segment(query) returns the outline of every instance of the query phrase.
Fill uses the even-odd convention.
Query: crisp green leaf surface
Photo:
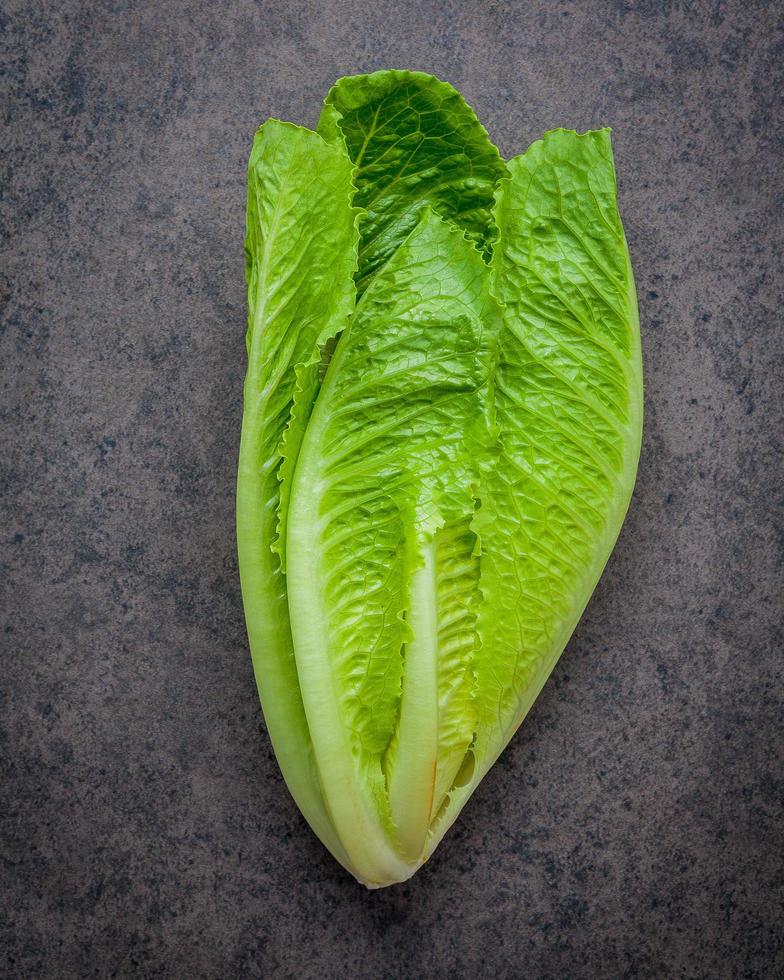
[[[298,682],[290,631],[285,578],[279,556],[272,552],[281,510],[279,477],[283,461],[281,442],[286,432],[286,453],[294,460],[318,382],[319,345],[344,327],[354,302],[357,235],[352,204],[351,165],[342,149],[329,145],[313,132],[271,119],[256,134],[248,170],[246,264],[249,317],[247,339],[248,356],[237,492],[237,536],[244,604],[253,661],[268,730],[287,784],[306,818],[339,860],[347,860],[326,812],[320,790]],[[291,422],[295,401],[301,414]]]
[[[339,342],[309,424],[297,466],[288,527],[289,599],[300,682],[328,805],[340,830],[348,805],[367,814],[365,839],[381,836],[412,816],[395,809],[395,772],[399,762],[405,778],[423,783],[418,831],[423,840],[429,819],[438,746],[438,620],[448,613],[438,609],[438,572],[433,563],[434,536],[439,528],[471,519],[479,461],[487,443],[486,398],[500,320],[482,258],[469,241],[429,211],[409,238],[373,281]],[[427,702],[420,713],[406,710],[407,681],[413,672],[419,680],[410,691]],[[342,841],[357,864],[363,861],[352,839]],[[403,851],[417,832],[401,829]],[[462,595],[455,600],[453,615],[464,616]],[[471,534],[457,537],[470,553],[473,543]],[[409,727],[417,731],[409,751]],[[393,799],[388,815],[387,789]]]
[[[615,542],[631,495],[641,437],[642,379],[634,282],[618,210],[609,132],[552,131],[506,167],[470,108],[450,86],[422,73],[394,71],[342,79],[329,92],[316,133],[271,120],[258,132],[250,160],[246,251],[249,307],[248,362],[238,485],[238,544],[248,632],[267,725],[287,783],[304,814],[330,850],[358,879],[373,887],[406,879],[426,860],[527,713],[573,630]]]
[[[580,135],[564,131],[551,132],[510,163],[511,179],[500,184],[497,213],[500,235],[493,257],[494,288],[505,305],[504,329],[500,334],[495,406],[500,451],[482,480],[482,505],[473,525],[482,542],[479,627],[481,650],[477,660],[478,737],[472,750],[478,762],[473,779],[455,795],[454,805],[433,836],[435,842],[519,725],[553,667],[584,608],[616,540],[633,488],[641,435],[641,366],[635,289],[618,210],[609,130]]]
[[[361,292],[371,276],[390,256],[412,230],[427,206],[454,222],[487,253],[496,233],[492,212],[495,183],[506,174],[505,164],[472,110],[452,86],[421,72],[381,71],[366,75],[351,76],[339,80],[328,93],[318,130],[328,139],[343,142],[356,166],[356,204],[367,212],[362,220],[357,283]]]

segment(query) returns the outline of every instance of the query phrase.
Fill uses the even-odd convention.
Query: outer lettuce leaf
[[[642,378],[636,293],[618,208],[609,130],[579,135],[561,130],[551,132],[510,163],[511,179],[501,183],[495,212],[500,232],[492,263],[495,293],[505,305],[504,328],[500,335],[495,407],[501,451],[482,477],[481,506],[473,525],[482,542],[479,626],[481,650],[476,662],[478,723],[471,778],[456,790],[431,831],[430,852],[525,716],[555,664],[586,605],[617,538],[633,489],[641,439]]]
[[[349,864],[323,803],[299,687],[289,624],[285,577],[279,556],[272,551],[280,510],[279,473],[283,460],[281,442],[289,423],[296,398],[306,418],[316,390],[320,344],[344,328],[354,303],[357,244],[356,215],[352,206],[351,164],[342,148],[330,145],[315,133],[271,119],[257,133],[249,163],[246,252],[247,291],[249,314],[247,338],[248,361],[237,489],[237,537],[245,612],[253,662],[266,723],[282,771],[292,795],[314,830],[339,861]],[[300,436],[295,425],[287,438],[289,453],[295,459]]]
[[[418,867],[432,811],[439,740],[439,662],[455,655],[455,644],[440,648],[446,618],[465,617],[466,596],[453,597],[443,583],[455,563],[470,564],[474,538],[466,529],[475,508],[472,493],[488,440],[487,400],[501,313],[490,295],[486,265],[471,243],[431,212],[426,212],[417,228],[373,280],[339,342],[307,428],[295,473],[287,531],[289,605],[300,684],[326,803],[356,876],[374,886],[408,877]],[[478,568],[465,579],[474,589]],[[471,653],[475,643],[470,636],[463,653]]]
[[[357,282],[360,293],[367,287],[368,278],[390,257],[416,225],[427,206],[454,222],[489,255],[496,232],[492,212],[496,182],[506,174],[505,164],[474,113],[452,86],[421,72],[383,71],[340,79],[328,93],[318,129],[328,140],[343,142],[356,166],[356,204],[367,212],[362,220]]]

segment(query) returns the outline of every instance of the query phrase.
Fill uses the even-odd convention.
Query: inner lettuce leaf
[[[493,215],[494,192],[499,179],[507,174],[503,160],[474,113],[452,86],[422,72],[381,71],[340,79],[327,95],[318,130],[326,139],[343,143],[355,167],[356,205],[363,209],[357,281],[360,293],[366,288],[369,278],[395,252],[428,207],[457,224],[488,258],[497,233]]]
[[[353,166],[353,205],[358,216],[359,239],[355,280],[359,297],[378,271],[414,229],[424,211],[430,208],[459,228],[478,245],[488,261],[497,231],[493,212],[495,189],[500,178],[507,175],[505,164],[474,113],[452,86],[424,73],[395,70],[342,78],[328,92],[318,126],[318,134],[347,153]],[[305,366],[297,366],[298,380],[294,403],[283,441],[278,528],[285,529],[291,483],[300,445],[310,413],[337,339],[333,331],[327,331],[316,367],[313,359]],[[285,571],[286,533],[279,533],[273,547],[279,554]]]
[[[307,820],[336,858],[360,881],[374,888],[407,879],[425,862],[525,716],[564,647],[609,557],[631,496],[641,438],[642,376],[634,280],[620,220],[609,132],[551,132],[506,165],[467,104],[449,85],[419,72],[389,71],[339,80],[326,98],[317,133],[271,120],[257,134],[250,162],[246,245],[249,313],[248,364],[238,482],[238,550],[251,650],[267,726],[288,787]]]

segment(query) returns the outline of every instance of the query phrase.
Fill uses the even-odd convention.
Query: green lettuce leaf
[[[244,389],[244,407],[237,487],[237,536],[242,588],[251,652],[265,720],[283,775],[297,804],[322,841],[342,863],[349,864],[323,803],[299,686],[289,623],[286,583],[279,554],[273,553],[281,506],[279,478],[284,459],[282,443],[297,399],[304,408],[315,396],[320,346],[344,328],[354,304],[357,245],[356,215],[352,205],[352,167],[345,154],[313,132],[271,119],[257,132],[248,168],[246,271],[249,315],[247,337],[248,365]],[[294,460],[299,439],[289,434],[287,451]]]
[[[381,71],[339,79],[327,96],[318,129],[326,139],[344,144],[355,166],[356,205],[365,211],[362,221],[357,282],[360,293],[366,288],[369,277],[390,257],[415,226],[428,206],[444,218],[451,220],[482,248],[488,258],[496,232],[493,216],[494,191],[498,180],[506,174],[504,162],[474,113],[452,86],[425,73],[404,71]]]
[[[472,110],[451,86],[421,72],[385,71],[339,79],[328,93],[319,125],[320,136],[346,152],[354,165],[352,195],[360,231],[358,265],[355,278],[360,295],[365,290],[378,270],[405,240],[427,208],[431,208],[466,232],[489,256],[491,243],[497,232],[493,216],[494,192],[498,179],[506,174],[505,164]],[[284,570],[286,561],[285,527],[292,478],[302,437],[337,338],[333,335],[323,340],[318,368],[312,361],[299,367],[292,415],[283,438],[283,462],[279,473],[281,502],[278,514],[278,536],[272,546],[280,555]]]
[[[460,228],[482,248],[487,258],[496,230],[493,214],[494,192],[498,179],[506,174],[505,164],[471,109],[451,86],[423,72],[385,71],[339,79],[327,95],[319,125],[319,134],[349,155],[353,165],[352,197],[360,231],[356,277],[359,295],[367,288],[375,274],[408,236],[429,207]],[[292,478],[300,445],[320,383],[337,341],[334,335],[323,340],[318,368],[311,362],[300,367],[292,415],[284,436],[280,483],[279,534],[272,547],[280,554],[285,571],[285,526]],[[291,273],[294,278],[304,273],[301,267]]]
[[[468,551],[458,560],[470,563],[473,543],[465,528],[473,513],[479,463],[488,446],[487,401],[500,317],[480,253],[461,234],[429,211],[370,285],[338,344],[310,419],[296,469],[287,529],[289,607],[301,689],[328,810],[359,878],[378,885],[410,875],[418,863],[430,822],[439,744],[439,620],[451,613],[462,617],[465,599],[441,588],[450,605],[440,609],[438,581],[450,573],[458,543]]]
[[[611,552],[630,501],[640,448],[642,417],[642,375],[636,293],[619,211],[609,129],[583,135],[556,129],[508,164],[512,178],[499,185],[496,213],[500,234],[493,256],[493,287],[505,309],[494,392],[499,453],[482,478],[481,506],[473,525],[482,542],[479,625],[481,649],[476,665],[478,722],[471,779],[456,791],[430,836],[432,850],[522,721],[550,673],[582,613]]]

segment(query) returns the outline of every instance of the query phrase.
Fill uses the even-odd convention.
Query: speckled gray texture
[[[782,112],[784,37],[778,5],[753,2],[418,2],[50,3],[7,1],[3,6],[5,145],[2,167],[2,602],[4,645],[0,669],[1,851],[0,974],[10,977],[335,978],[766,978],[782,976],[782,489]],[[312,125],[329,84],[340,74],[391,66],[432,70],[460,87],[506,155],[519,151],[547,128],[613,125],[624,218],[638,279],[647,376],[645,440],[637,490],[617,551],[566,653],[527,722],[427,868],[405,887],[367,894],[338,868],[309,831],[285,791],[263,728],[246,647],[235,556],[233,499],[244,365],[243,227],[245,162],[255,127],[269,114]]]

